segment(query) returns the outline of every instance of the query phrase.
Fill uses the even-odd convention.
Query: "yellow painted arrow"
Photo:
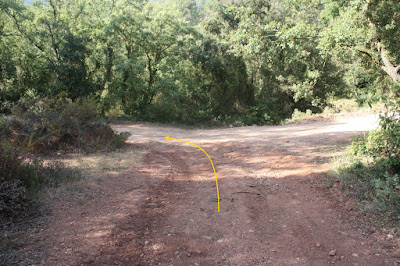
[[[211,163],[214,172],[216,183],[217,194],[218,206],[218,212],[220,212],[220,199],[219,195],[218,180],[215,168],[213,163],[210,157],[205,150],[198,146],[198,145],[191,143],[190,142],[178,139],[169,137],[170,136],[166,136],[165,139],[170,140],[174,140],[182,142],[187,143],[194,146],[204,152],[208,158]]]

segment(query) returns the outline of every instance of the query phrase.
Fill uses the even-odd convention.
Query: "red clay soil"
[[[352,135],[373,128],[374,117],[362,117],[323,122],[272,127],[250,127],[206,130],[188,130],[156,126],[134,125],[116,125],[118,131],[130,131],[132,148],[141,150],[144,154],[141,164],[132,167],[118,176],[102,180],[99,184],[100,193],[96,198],[80,205],[70,202],[57,201],[53,207],[53,222],[40,234],[45,241],[44,259],[37,264],[50,265],[290,265],[397,265],[398,239],[374,227],[365,216],[355,210],[351,201],[342,203],[337,200],[332,190],[328,190],[322,181],[329,160],[337,146],[347,143]],[[215,165],[219,180],[221,212],[217,212],[217,201],[214,175],[209,161],[203,152],[190,145],[162,138],[167,135],[195,143],[208,152]]]

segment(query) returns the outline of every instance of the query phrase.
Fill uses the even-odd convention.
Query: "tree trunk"
[[[149,74],[148,87],[150,89],[154,81],[153,71],[152,66],[152,59],[151,61],[150,57],[148,57],[148,70]]]
[[[105,78],[107,82],[111,82],[112,78],[112,71],[114,55],[113,48],[109,46],[108,45],[107,49],[106,70]]]
[[[395,66],[390,60],[387,55],[387,52],[385,48],[379,43],[376,45],[378,46],[378,50],[380,54],[382,61],[381,69],[385,71],[388,75],[395,83],[400,84],[400,65]]]
[[[144,101],[146,104],[150,104],[154,96],[154,91],[152,90],[152,86],[154,85],[156,77],[157,69],[157,68],[153,66],[152,62],[153,62],[149,55],[147,55],[148,60],[148,64],[147,66],[149,74],[148,85],[148,90],[146,94],[144,96]]]

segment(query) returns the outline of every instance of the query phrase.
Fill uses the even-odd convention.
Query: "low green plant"
[[[342,187],[350,195],[362,202],[366,202],[373,205],[375,210],[381,215],[394,219],[398,219],[400,212],[400,126],[399,116],[400,112],[398,103],[390,104],[387,112],[381,116],[380,128],[354,140],[348,148],[346,154],[339,158],[340,163],[335,176],[341,181]]]
[[[337,113],[341,113],[343,112],[348,113],[355,112],[361,109],[362,105],[362,104],[355,99],[338,99],[336,100],[331,102],[330,105],[335,111]]]
[[[297,122],[308,118],[312,116],[313,114],[311,110],[309,109],[308,109],[304,112],[302,112],[297,109],[295,109],[293,113],[291,118],[286,120],[287,123],[293,122]]]
[[[124,113],[119,105],[117,105],[117,106],[113,108],[106,113],[107,121],[107,123],[111,123],[115,121],[120,117],[124,115]]]
[[[376,97],[368,97],[360,96],[354,100],[354,98],[348,99],[333,99],[329,100],[323,110],[322,115],[329,115],[339,113],[352,113],[357,112],[364,109],[369,109],[372,111],[376,112],[383,108],[383,104],[380,98]]]

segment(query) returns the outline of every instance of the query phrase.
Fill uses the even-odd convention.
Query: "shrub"
[[[311,110],[309,109],[306,110],[306,112],[302,112],[300,111],[296,108],[297,109],[294,109],[291,119],[287,119],[286,122],[287,123],[294,122],[298,122],[306,119],[311,117],[313,114]]]
[[[341,180],[342,188],[352,197],[356,199],[361,203],[369,202],[370,205],[374,206],[375,211],[379,213],[379,215],[398,219],[398,215],[400,214],[400,190],[399,175],[388,172],[381,164],[377,164],[367,163],[356,159],[354,162],[340,169],[339,169],[337,177]]]
[[[376,210],[388,217],[399,219],[400,211],[400,131],[399,110],[395,108],[391,110],[381,117],[380,128],[354,140],[348,149],[344,164],[338,170],[338,177],[342,182],[342,186],[348,193],[356,198],[360,201],[366,201],[372,203]]]
[[[400,121],[398,118],[396,113],[392,112],[380,117],[382,118],[380,124],[381,128],[370,132],[364,137],[356,139],[351,145],[354,155],[361,156],[365,156],[372,159],[375,164],[379,164],[385,167],[389,171],[393,173],[399,173],[400,169]]]
[[[56,162],[45,166],[42,160],[38,159],[29,159],[23,155],[16,147],[4,141],[0,148],[0,217],[3,219],[19,217],[23,217],[29,214],[29,206],[32,200],[43,187],[56,187],[62,182],[72,181],[79,177],[78,173],[65,167],[62,163]]]
[[[7,181],[0,179],[0,218],[5,220],[6,219],[12,217],[12,218],[25,216],[28,209],[28,205],[29,201],[26,191],[24,187],[20,186],[20,182],[17,180]]]
[[[69,150],[80,150],[89,152],[101,150],[111,150],[123,146],[128,136],[124,134],[117,135],[107,124],[97,121],[97,108],[89,101],[74,103],[66,101],[58,101],[43,99],[22,100],[18,105],[14,106],[12,116],[0,118],[0,219],[6,219],[26,216],[32,208],[28,208],[35,197],[39,195],[42,188],[47,187],[55,187],[64,182],[76,179],[79,175],[59,162],[45,165],[41,159],[33,156],[31,152],[46,152],[58,149]]]
[[[7,137],[11,139],[31,152],[44,152],[57,149],[70,150],[75,150],[77,149],[89,152],[97,150],[110,150],[121,147],[124,141],[115,141],[116,135],[110,127],[104,123],[96,121],[97,113],[97,108],[89,101],[74,103],[66,101],[58,101],[43,99],[35,99],[21,102],[13,108],[13,115],[2,120],[6,125],[6,131]]]
[[[334,101],[331,104],[332,107],[337,113],[342,112],[355,112],[361,109],[361,104],[355,100],[353,99],[339,99]]]

